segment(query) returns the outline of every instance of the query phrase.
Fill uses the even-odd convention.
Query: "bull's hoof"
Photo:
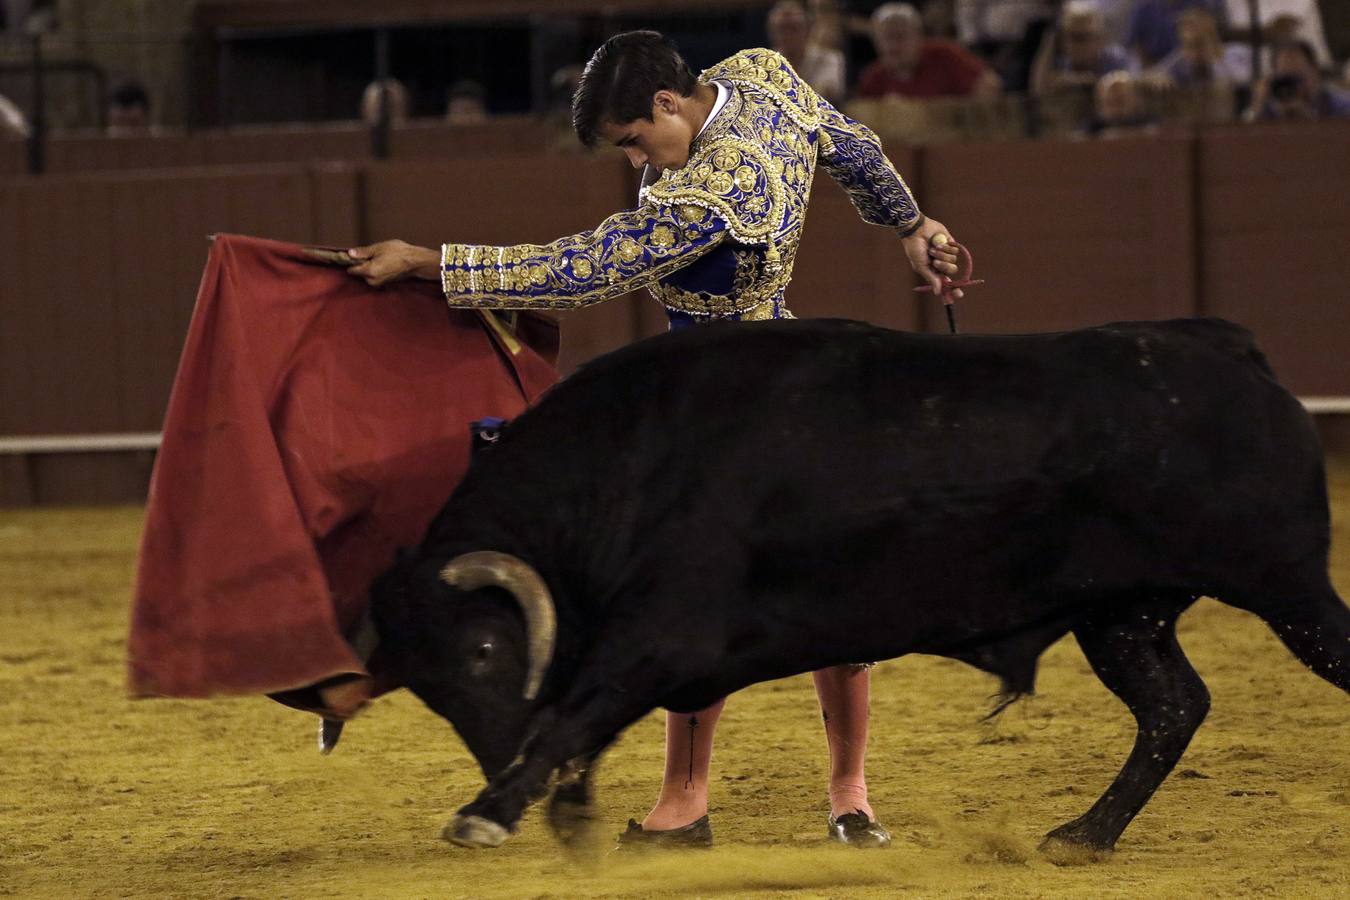
[[[1106,841],[1095,835],[1079,819],[1050,831],[1038,848],[1048,861],[1058,866],[1076,866],[1089,865],[1103,861],[1113,853],[1114,841]]]
[[[548,808],[547,819],[551,829],[559,840],[569,848],[579,848],[588,843],[588,838],[593,835],[595,822],[592,807],[589,803],[577,802],[568,798],[560,798],[556,793]]]
[[[460,846],[472,848],[495,848],[504,843],[510,832],[504,827],[496,823],[478,816],[467,816],[457,815],[442,830],[443,839]]]

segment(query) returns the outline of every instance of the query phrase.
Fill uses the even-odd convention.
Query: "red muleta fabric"
[[[374,290],[339,268],[316,264],[299,245],[221,234],[211,248],[170,400],[149,496],[130,626],[128,687],[133,696],[197,697],[289,691],[347,673],[369,674],[343,636],[363,616],[369,581],[392,563],[397,547],[413,547],[468,467],[471,421],[490,416],[513,418],[556,380],[557,329],[546,318],[521,315],[515,333],[478,312],[449,310],[434,282],[403,282]]]

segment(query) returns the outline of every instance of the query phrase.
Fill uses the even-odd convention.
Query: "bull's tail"
[[[1029,689],[1020,689],[1005,680],[1000,690],[992,698],[993,707],[986,715],[981,718],[982,723],[992,723],[1000,717],[1004,711],[1024,697],[1034,695],[1034,691]]]

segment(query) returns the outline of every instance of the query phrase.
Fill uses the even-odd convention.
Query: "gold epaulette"
[[[700,75],[700,81],[723,80],[767,94],[799,127],[813,133],[820,124],[820,118],[817,95],[793,69],[789,62],[778,52],[763,47],[741,51],[705,70]]]

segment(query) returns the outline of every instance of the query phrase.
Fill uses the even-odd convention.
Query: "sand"
[[[534,809],[509,844],[493,852],[458,849],[438,839],[442,823],[481,787],[481,775],[451,730],[404,691],[383,699],[351,726],[332,757],[316,753],[314,719],[261,698],[129,701],[124,695],[125,631],[142,509],[0,511],[0,895],[28,897],[578,897],[583,896],[1012,897],[1350,896],[1350,699],[1303,668],[1256,618],[1205,599],[1180,620],[1180,640],[1213,694],[1212,712],[1178,767],[1105,860],[1058,866],[1035,851],[1042,834],[1085,810],[1113,777],[1129,750],[1134,728],[1128,712],[1092,675],[1071,637],[1044,656],[1038,696],[1011,708],[994,728],[979,724],[996,685],[992,678],[954,662],[917,656],[881,664],[875,673],[869,776],[873,804],[896,837],[890,850],[864,853],[824,842],[826,752],[809,677],[757,685],[732,699],[719,730],[712,813],[718,849],[633,858],[610,853],[614,836],[653,801],[661,764],[661,719],[655,713],[628,731],[598,770],[600,821],[590,850],[567,855]],[[1337,531],[1333,575],[1344,597],[1350,594],[1350,462],[1331,469]]]

